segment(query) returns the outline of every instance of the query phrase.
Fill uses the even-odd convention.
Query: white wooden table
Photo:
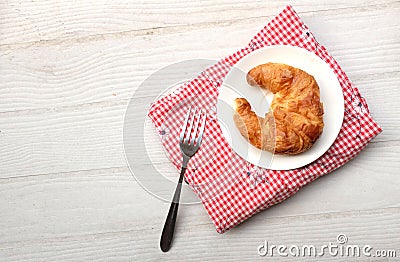
[[[131,174],[124,157],[122,134],[124,114],[130,98],[143,80],[156,70],[171,63],[187,59],[204,58],[218,59],[245,45],[253,35],[286,5],[288,1],[235,1],[229,0],[207,1],[159,0],[123,1],[59,1],[55,0],[31,1],[1,0],[0,8],[0,261],[115,260],[119,261],[166,260],[270,260],[299,260],[292,257],[259,257],[256,248],[266,240],[273,244],[293,245],[312,244],[319,246],[335,241],[339,233],[345,233],[351,244],[370,245],[376,249],[397,249],[397,260],[400,256],[400,158],[400,117],[399,113],[400,85],[400,2],[392,0],[337,1],[295,1],[293,6],[321,43],[326,46],[367,100],[372,114],[384,130],[358,157],[330,175],[320,178],[283,203],[259,214],[240,226],[222,235],[217,234],[203,207],[199,205],[181,206],[174,244],[170,252],[165,254],[159,250],[159,238],[169,204],[155,198],[140,187]],[[167,170],[174,170],[166,159],[157,164]],[[327,256],[323,260],[355,260],[352,258]],[[391,261],[396,259],[364,258],[359,261]],[[154,151],[161,154],[158,138],[154,136]],[[136,134],[136,139],[142,139],[144,134]]]

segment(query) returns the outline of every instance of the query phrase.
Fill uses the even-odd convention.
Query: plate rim
[[[331,147],[334,143],[339,134],[343,124],[343,120],[345,111],[345,103],[343,90],[340,84],[338,77],[334,71],[329,64],[316,54],[304,48],[296,46],[290,45],[271,45],[260,48],[249,53],[244,56],[237,62],[233,65],[225,76],[221,85],[221,89],[222,88],[224,88],[224,84],[229,77],[235,67],[240,69],[240,65],[244,63],[250,57],[257,56],[258,53],[265,52],[265,50],[274,49],[287,49],[285,48],[291,49],[296,51],[294,52],[301,52],[307,55],[316,59],[321,63],[322,62],[329,72],[334,78],[336,80],[334,84],[340,89],[340,101],[342,105],[340,112],[340,120],[337,120],[337,124],[334,126],[338,128],[335,130],[334,135],[328,136],[333,141],[328,141],[325,150],[325,147],[315,153],[316,157],[311,157],[307,160],[298,165],[288,168],[273,168],[273,162],[276,156],[281,156],[276,154],[270,153],[272,154],[271,163],[267,166],[261,166],[261,160],[256,163],[249,161],[249,157],[245,157],[236,150],[226,137],[224,133],[221,129],[221,131],[224,138],[231,149],[235,153],[249,163],[265,169],[272,170],[281,171],[286,170],[290,170],[303,167],[315,161],[325,154]],[[218,124],[221,126],[221,121],[220,116],[218,112],[218,103],[219,105],[221,90],[220,88],[218,95],[216,108],[217,108],[216,116],[217,115]],[[289,155],[285,155],[285,157],[292,157]],[[247,142],[248,145],[252,146],[248,141]],[[257,149],[261,152],[263,150]]]

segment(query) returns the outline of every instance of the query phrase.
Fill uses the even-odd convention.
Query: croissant
[[[319,87],[314,77],[302,70],[285,64],[273,63],[267,63],[255,67],[250,70],[247,75],[247,82],[252,86],[258,86],[266,89],[273,93],[274,97],[270,107],[270,111],[266,113],[264,117],[259,117],[251,110],[251,106],[245,98],[239,98],[235,99],[235,110],[234,121],[239,131],[251,144],[260,149],[268,151],[272,153],[292,155],[301,153],[309,149],[321,135],[324,126],[323,119],[323,105],[320,101],[320,94]]]

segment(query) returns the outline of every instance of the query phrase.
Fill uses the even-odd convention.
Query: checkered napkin
[[[193,80],[184,84],[172,93],[152,103],[148,114],[159,133],[164,147],[172,163],[180,170],[182,158],[179,146],[179,134],[184,121],[185,115],[190,105],[196,105],[209,113],[207,124],[201,148],[190,162],[185,176],[194,192],[198,195],[214,224],[218,233],[222,233],[239,224],[258,212],[282,201],[293,195],[303,186],[343,165],[357,155],[381,130],[377,123],[372,119],[366,102],[331,55],[316,40],[305,24],[301,20],[291,6],[287,6],[282,12],[273,19],[252,39],[248,45],[203,71]],[[259,48],[271,45],[287,45],[298,46],[316,54],[328,64],[336,75],[342,88],[345,102],[345,111],[343,123],[338,137],[326,153],[313,162],[300,168],[284,171],[277,171],[261,168],[250,163],[235,153],[230,147],[222,133],[221,129],[216,118],[216,105],[219,88],[225,76],[233,65],[246,55]]]

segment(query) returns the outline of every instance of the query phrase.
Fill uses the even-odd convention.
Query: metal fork
[[[194,156],[200,147],[205,127],[206,122],[207,114],[196,108],[195,107],[193,111],[191,106],[186,116],[185,122],[182,128],[180,136],[180,148],[182,153],[183,159],[181,171],[179,179],[167,217],[164,226],[161,237],[160,244],[161,250],[165,252],[169,251],[172,243],[178,210],[183,178],[189,161],[192,156]]]

